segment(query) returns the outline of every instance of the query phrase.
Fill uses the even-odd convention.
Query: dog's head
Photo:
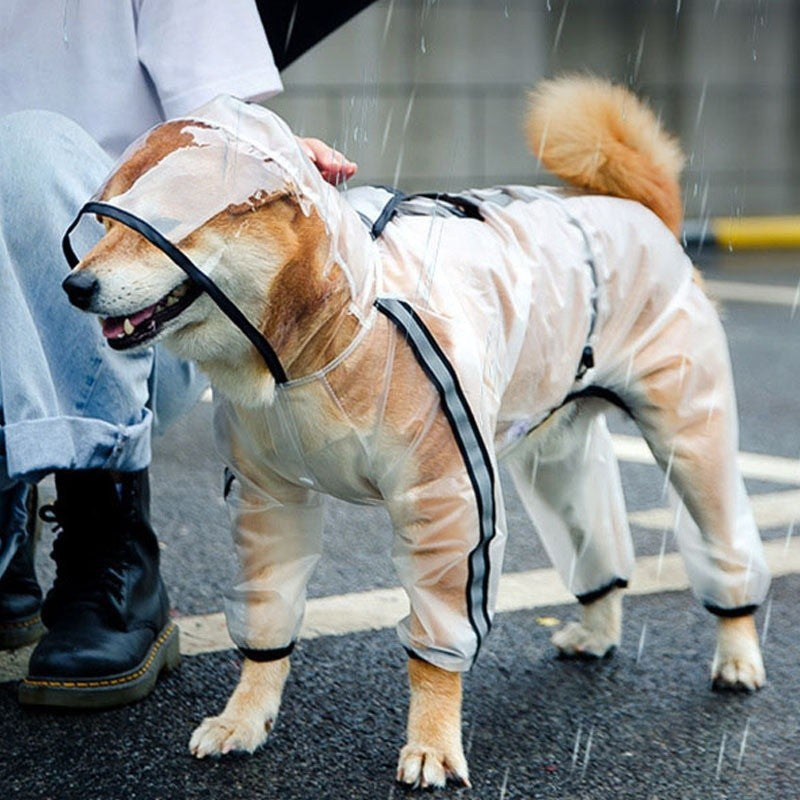
[[[268,319],[275,306],[273,295],[287,279],[276,280],[286,265],[299,261],[326,269],[337,257],[329,234],[333,187],[326,185],[283,121],[269,111],[222,96],[186,119],[170,121],[153,129],[131,146],[92,202],[108,208],[108,213],[92,209],[105,228],[105,234],[84,256],[63,283],[73,305],[102,317],[103,332],[112,348],[123,350],[166,339],[178,355],[201,362],[234,358],[249,344],[212,300],[163,248],[124,219],[141,219],[210,279],[260,332],[281,336],[280,320]],[[80,226],[71,239],[81,238]]]

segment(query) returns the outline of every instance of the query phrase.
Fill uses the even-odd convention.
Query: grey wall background
[[[538,78],[573,70],[590,71],[627,84],[648,99],[670,129],[679,136],[688,158],[684,181],[687,216],[800,213],[800,0],[379,0],[283,72],[286,92],[266,103],[285,118],[297,133],[318,136],[336,145],[360,164],[354,183],[390,183],[408,191],[450,189],[506,183],[551,181],[525,148],[521,132],[525,92]]]

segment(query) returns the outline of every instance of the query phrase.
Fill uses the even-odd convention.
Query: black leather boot
[[[167,593],[159,573],[159,545],[149,520],[149,487],[146,471],[119,474],[120,493],[111,472],[95,470],[56,473],[57,500],[54,505],[43,509],[43,518],[56,523],[58,534],[52,554],[57,568],[56,579],[44,602],[42,617],[48,631],[32,653],[28,675],[19,687],[19,702],[26,704],[83,708],[102,708],[124,704],[142,698],[151,692],[162,669],[174,668],[179,660],[178,630],[169,618]]]
[[[35,575],[34,562],[36,519],[36,486],[19,483],[0,494],[0,649],[14,649],[37,641],[44,632],[40,614],[42,599],[42,593]]]

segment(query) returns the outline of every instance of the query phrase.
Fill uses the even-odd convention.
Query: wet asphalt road
[[[522,798],[629,798],[639,800],[793,800],[800,797],[800,574],[774,580],[770,613],[758,612],[770,683],[752,696],[712,693],[707,672],[713,652],[713,622],[687,591],[627,598],[624,640],[616,656],[600,663],[556,660],[543,618],[574,619],[574,606],[500,614],[484,653],[465,683],[464,731],[474,788],[428,794],[480,800]],[[277,727],[267,745],[255,755],[196,762],[187,752],[190,733],[206,714],[219,712],[236,681],[239,660],[233,650],[185,657],[179,670],[163,679],[152,696],[135,706],[100,713],[63,714],[23,711],[16,703],[14,682],[0,683],[0,794],[15,799],[215,798],[354,799],[384,800],[410,795],[392,782],[397,751],[402,742],[407,699],[404,656],[391,629],[305,641],[298,646]],[[176,615],[216,612],[233,566],[220,490],[222,476],[213,452],[210,405],[202,403],[159,442],[153,468],[154,518],[163,542],[163,569]],[[741,449],[793,459],[800,458],[800,310],[738,301],[722,307],[730,340],[741,416]],[[317,597],[397,584],[389,557],[390,536],[384,512],[332,503],[329,508],[325,555],[310,590]],[[708,277],[796,286],[800,276],[800,256],[731,256],[702,262]],[[508,495],[510,540],[505,568],[515,571],[549,565],[511,491]],[[662,478],[655,467],[622,463],[628,508],[638,510],[661,505]],[[634,527],[637,556],[658,552],[660,533]],[[44,584],[50,579],[47,535],[38,559]],[[792,488],[749,480],[751,494]],[[628,423],[616,416],[611,425],[616,432],[635,433]],[[765,538],[786,538],[785,524],[764,531]]]

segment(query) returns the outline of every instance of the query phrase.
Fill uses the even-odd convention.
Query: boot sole
[[[18,701],[24,705],[84,709],[101,709],[123,705],[142,699],[153,690],[161,671],[169,671],[177,667],[180,661],[179,632],[174,623],[169,622],[159,634],[142,662],[130,672],[104,678],[74,679],[25,678],[19,686]]]
[[[0,650],[13,650],[37,642],[45,632],[45,628],[41,620],[40,614],[38,612],[30,617],[16,621],[0,623]]]

